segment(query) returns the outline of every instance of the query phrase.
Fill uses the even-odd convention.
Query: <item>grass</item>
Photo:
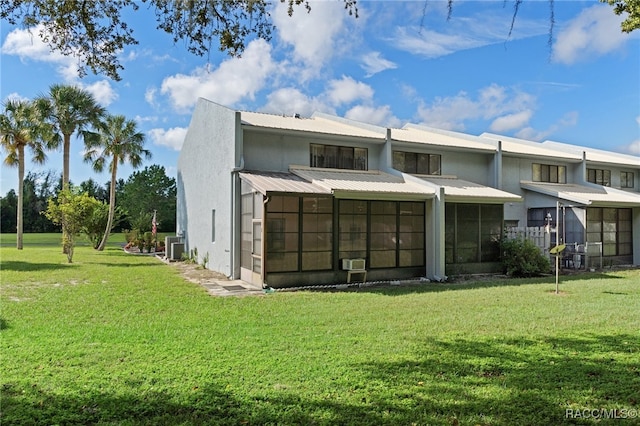
[[[61,246],[62,233],[23,233],[23,243],[24,247]],[[122,247],[127,241],[124,233],[112,233],[109,238],[107,245],[111,247]],[[16,233],[0,233],[0,247],[16,247]],[[91,243],[85,235],[79,235],[76,243],[77,247],[90,247]],[[165,236],[172,235],[176,235],[169,233],[158,233],[158,237],[159,241],[163,241]]]
[[[640,404],[640,270],[614,271],[561,278],[561,295],[554,294],[555,282],[551,278],[463,284],[440,284],[327,292],[280,292],[259,297],[219,298],[209,296],[202,287],[183,280],[174,269],[150,257],[128,255],[113,247],[100,254],[87,247],[78,248],[73,264],[67,264],[58,247],[27,247],[22,251],[1,247],[1,409],[1,425],[57,424],[152,425],[230,424],[503,425],[595,424],[593,418],[566,418],[567,410],[621,410],[607,414],[637,416]]]

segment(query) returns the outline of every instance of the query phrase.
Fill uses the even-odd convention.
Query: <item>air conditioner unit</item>
[[[365,270],[366,264],[365,259],[343,259],[342,262],[342,269],[345,270]]]

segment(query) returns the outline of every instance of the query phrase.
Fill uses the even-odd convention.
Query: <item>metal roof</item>
[[[415,143],[470,150],[479,150],[493,153],[497,150],[494,142],[474,136],[465,134],[439,130],[411,124],[407,124],[401,129],[391,129],[391,139],[398,142]]]
[[[636,156],[591,148],[573,145],[552,141],[546,141],[541,144],[543,145],[552,148],[566,151],[581,155],[584,152],[587,161],[597,163],[608,163],[620,166],[629,166],[635,168],[640,168],[640,157]]]
[[[427,199],[435,196],[435,190],[419,184],[405,181],[402,177],[375,170],[364,171],[335,169],[312,168],[303,166],[291,166],[289,171],[315,184],[330,190],[337,196],[352,196],[358,193],[369,196],[410,196],[414,198]]]
[[[243,125],[265,128],[284,130],[307,132],[365,138],[370,138],[379,139],[382,143],[386,137],[386,132],[380,132],[354,125],[349,125],[346,121],[332,120],[318,116],[308,118],[302,117],[282,116],[270,114],[241,111],[241,120]]]
[[[331,194],[330,190],[307,181],[296,175],[291,173],[283,172],[251,171],[244,171],[239,173],[241,179],[249,183],[255,189],[265,196],[268,192],[293,193]]]
[[[511,193],[454,177],[440,176],[418,176],[424,180],[430,182],[444,188],[445,194],[445,201],[452,202],[473,202],[502,203],[507,202],[522,201],[522,197],[516,194]]]
[[[634,193],[608,187],[596,185],[561,184],[523,181],[521,181],[521,188],[547,195],[564,200],[585,205],[600,206],[619,206],[640,207],[640,193]]]
[[[543,145],[542,143],[525,140],[499,135],[488,133],[484,133],[479,136],[488,140],[500,141],[503,154],[516,154],[520,156],[540,157],[540,161],[544,161],[543,157],[554,158],[571,162],[577,162],[582,160],[582,153],[574,153]]]

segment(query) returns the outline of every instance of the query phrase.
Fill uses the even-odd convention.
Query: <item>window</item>
[[[587,242],[601,242],[603,247],[603,256],[629,255],[633,254],[632,245],[632,221],[631,209],[625,208],[618,209],[614,208],[587,208]]]
[[[267,272],[276,272],[299,271],[298,257],[299,247],[299,198],[295,196],[275,196],[270,196],[266,210],[266,264]]]
[[[634,188],[634,173],[630,172],[621,172],[620,175],[621,188]]]
[[[587,171],[587,181],[593,183],[604,186],[611,186],[611,171],[602,169],[592,169],[588,168]]]
[[[329,197],[314,197],[278,196],[272,195],[267,205],[267,215],[266,222],[267,226],[266,243],[268,272],[291,272],[325,270],[331,270],[333,266],[333,199]]]
[[[497,262],[500,258],[499,241],[501,237],[503,217],[503,206],[499,204],[490,204],[486,205],[470,204],[446,203],[445,208],[445,255],[446,263],[453,264],[484,262]]]
[[[333,202],[332,198],[326,197],[302,197],[302,271],[323,270],[327,270],[332,269],[333,237]]]
[[[368,205],[367,201],[359,200],[340,200],[339,205],[339,259],[367,258],[367,241]]]
[[[368,164],[367,162],[368,152],[366,148],[347,147],[341,146],[328,145],[310,144],[310,167],[343,169],[362,170],[368,170]]]
[[[427,175],[441,175],[441,156],[434,154],[427,154],[399,151],[393,151],[393,168],[401,171],[407,173]]]
[[[425,211],[424,203],[418,202],[339,200],[339,259],[360,258],[369,258],[367,264],[372,268],[388,268],[425,266],[425,242],[424,238],[425,226]]]
[[[541,164],[534,163],[532,166],[533,181],[539,182],[560,183],[566,183],[566,166],[561,166]]]

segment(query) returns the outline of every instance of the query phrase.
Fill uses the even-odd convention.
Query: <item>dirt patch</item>
[[[199,283],[205,281],[211,280],[228,281],[228,278],[224,274],[204,268],[203,266],[194,263],[180,262],[172,262],[168,264],[177,269],[184,278],[190,281]]]

